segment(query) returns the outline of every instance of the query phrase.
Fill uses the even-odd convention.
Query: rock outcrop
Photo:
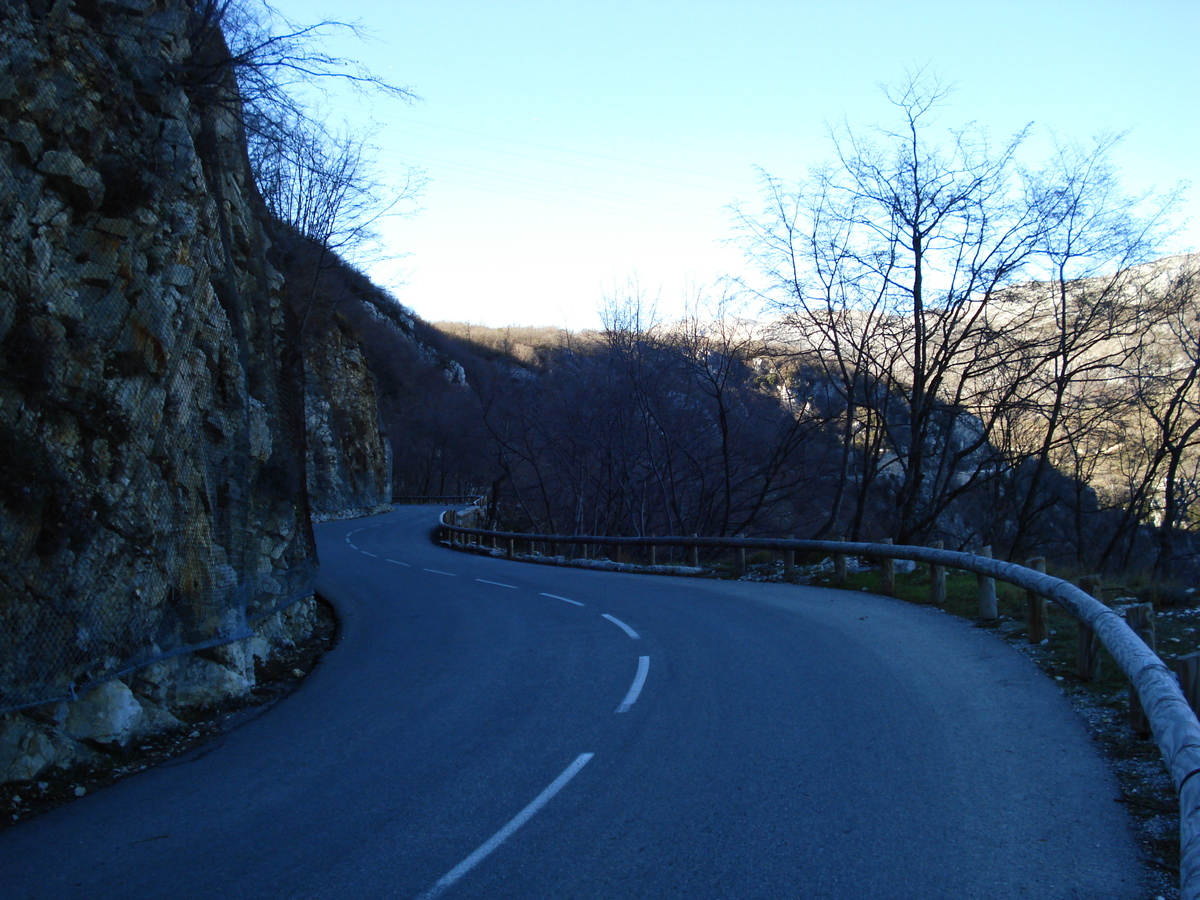
[[[355,330],[342,320],[306,330],[296,309],[293,258],[279,249],[287,228],[270,220],[249,169],[233,67],[220,32],[186,0],[7,0],[0,15],[0,547],[0,781],[34,777],[48,767],[88,760],[91,747],[123,746],[147,733],[180,724],[176,714],[250,691],[258,663],[312,631],[316,561],[308,496],[325,518],[377,510],[390,500],[391,454],[380,430],[375,384]]]
[[[211,100],[213,80],[232,77],[221,65],[221,35],[197,29],[192,7],[182,0],[9,0],[0,19],[0,537],[6,553],[0,572],[0,711],[77,697],[114,676],[190,649],[250,637],[252,623],[312,594],[315,556],[305,492],[303,372],[293,318],[281,297],[282,276],[274,267],[235,109]]]
[[[392,464],[390,445],[382,434],[373,376],[357,340],[346,323],[335,321],[316,338],[305,342],[306,389],[305,394],[308,489],[314,520],[366,514],[385,508],[392,500],[391,474]]]
[[[0,783],[37,779],[52,770],[79,765],[103,764],[105,752],[125,748],[149,736],[192,727],[184,723],[190,712],[248,695],[256,684],[256,668],[282,649],[291,647],[312,633],[316,612],[315,601],[309,597],[255,623],[254,636],[194,653],[177,655],[98,684],[82,693],[76,701],[47,704],[21,712],[0,717]]]

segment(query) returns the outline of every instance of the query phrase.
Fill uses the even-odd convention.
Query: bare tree
[[[529,367],[513,365],[480,394],[499,461],[519,514],[538,528],[608,534],[787,532],[795,529],[798,485],[817,476],[818,466],[803,462],[817,428],[804,403],[794,404],[790,394],[761,382],[756,367],[762,344],[748,323],[731,316],[721,302],[678,323],[658,323],[636,286],[625,295],[609,297],[603,334],[564,344]]]
[[[1166,579],[1174,574],[1176,533],[1182,528],[1195,527],[1197,461],[1200,456],[1200,306],[1200,266],[1195,257],[1185,257],[1147,284],[1145,269],[1131,273],[1130,292],[1137,294],[1132,305],[1142,311],[1140,336],[1128,355],[1123,376],[1127,379],[1129,399],[1117,417],[1121,438],[1112,443],[1125,474],[1126,489],[1122,519],[1106,550],[1111,555],[1123,544],[1127,549],[1137,545],[1132,532],[1141,524],[1152,524],[1155,537],[1155,574]]]
[[[948,89],[920,72],[886,94],[897,113],[898,127],[859,133],[845,125],[830,132],[836,156],[790,192],[776,178],[764,178],[767,207],[759,215],[740,214],[740,225],[747,249],[769,278],[763,295],[784,314],[791,331],[815,351],[845,404],[842,477],[848,483],[852,459],[873,456],[862,468],[866,484],[892,501],[890,531],[901,541],[932,535],[946,511],[986,482],[1022,470],[1017,534],[1026,532],[1042,507],[1042,484],[1066,425],[1066,416],[1080,382],[1111,367],[1123,351],[1102,360],[1081,353],[1101,338],[1119,343],[1135,319],[1117,303],[1117,282],[1090,298],[1068,289],[1083,274],[1114,271],[1145,256],[1154,226],[1128,213],[1107,162],[1112,140],[1102,140],[1087,152],[1067,145],[1040,172],[1030,172],[1016,162],[1028,128],[995,147],[976,124],[942,131],[935,126]],[[996,445],[1018,425],[1031,437],[1032,476],[1024,459]],[[1016,286],[1049,275],[1060,289],[1053,299],[1014,293]]]
[[[320,89],[322,83],[341,82],[367,92],[407,100],[416,98],[410,89],[391,84],[351,59],[327,53],[321,47],[321,40],[338,31],[365,35],[357,24],[328,19],[305,25],[295,23],[261,0],[193,0],[188,37],[192,50],[181,78],[192,94],[202,95],[206,103],[220,104],[242,119],[248,131],[267,135],[289,123],[307,123],[307,130],[320,132],[320,127],[296,93],[299,87]]]
[[[410,90],[391,84],[350,59],[323,52],[321,40],[338,31],[363,36],[359,25],[328,19],[308,25],[295,24],[266,3],[255,0],[195,0],[189,32],[193,52],[182,78],[190,93],[205,104],[229,110],[243,126],[253,177],[272,214],[299,236],[318,246],[317,275],[323,269],[326,254],[358,251],[373,238],[375,224],[420,189],[420,180],[412,170],[406,170],[403,185],[385,185],[374,171],[367,137],[334,126],[304,103],[300,91],[340,82],[362,92],[407,101],[416,99]]]
[[[845,127],[833,133],[835,164],[815,170],[790,200],[792,221],[781,223],[778,189],[771,192],[772,216],[765,220],[744,216],[751,250],[775,280],[775,303],[807,320],[821,351],[833,357],[845,402],[858,410],[864,381],[881,409],[876,410],[896,472],[894,531],[903,541],[929,530],[948,501],[945,491],[931,491],[927,481],[935,472],[953,470],[948,455],[964,458],[983,444],[979,434],[962,447],[947,439],[955,424],[945,410],[961,406],[970,382],[965,373],[980,374],[993,360],[985,314],[988,298],[1013,280],[1033,250],[1040,224],[1030,209],[1014,201],[1015,153],[1026,134],[1022,131],[994,151],[982,129],[971,127],[951,131],[947,147],[933,141],[930,134],[947,91],[940,83],[917,76],[887,94],[898,113],[901,127],[865,137]]]

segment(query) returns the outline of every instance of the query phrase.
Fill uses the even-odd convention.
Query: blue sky
[[[1000,139],[1031,122],[1067,138],[1085,139],[1102,130],[1130,132],[1115,157],[1128,190],[1162,189],[1196,177],[1200,129],[1200,4],[1194,0],[994,0],[986,4],[917,0],[905,2],[626,2],[618,0],[583,7],[561,2],[371,2],[367,0],[276,0],[279,11],[302,23],[327,18],[358,22],[373,35],[367,42],[334,40],[327,45],[422,97],[416,104],[331,94],[325,114],[359,128],[374,124],[383,175],[399,180],[406,165],[423,170],[427,181],[416,215],[385,222],[382,229],[391,259],[366,265],[370,274],[422,317],[491,325],[524,324],[593,327],[602,298],[635,284],[669,316],[685,296],[745,267],[733,245],[730,203],[756,204],[756,166],[788,180],[830,155],[826,124],[846,119],[856,127],[887,120],[879,84],[902,79],[906,68],[928,66],[957,87],[943,115],[947,125],[977,120]],[[1200,219],[1195,189],[1187,191],[1178,219]],[[1170,250],[1200,246],[1194,226]]]

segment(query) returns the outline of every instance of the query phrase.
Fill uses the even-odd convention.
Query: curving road
[[[859,593],[560,569],[459,554],[428,542],[435,511],[411,506],[383,516],[318,526],[322,593],[337,605],[343,628],[339,644],[289,699],[196,752],[0,834],[0,897],[27,898],[479,898],[835,898],[1142,899],[1148,896],[1114,782],[1059,692],[1025,658],[991,637],[937,612]]]

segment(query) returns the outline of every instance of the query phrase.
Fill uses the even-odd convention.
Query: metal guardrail
[[[1200,776],[1200,724],[1187,701],[1172,670],[1132,631],[1119,614],[1068,581],[1016,564],[968,553],[915,546],[857,542],[747,538],[660,537],[606,537],[590,535],[549,535],[494,531],[447,523],[443,513],[441,529],[447,534],[554,545],[558,544],[655,547],[796,551],[904,560],[957,569],[1007,582],[1050,600],[1093,630],[1135,689],[1178,794],[1180,806],[1181,896],[1186,900],[1200,900]]]
[[[486,501],[486,497],[481,495],[438,495],[434,496],[418,495],[399,495],[392,498],[393,503],[405,505],[471,505],[480,506]]]

